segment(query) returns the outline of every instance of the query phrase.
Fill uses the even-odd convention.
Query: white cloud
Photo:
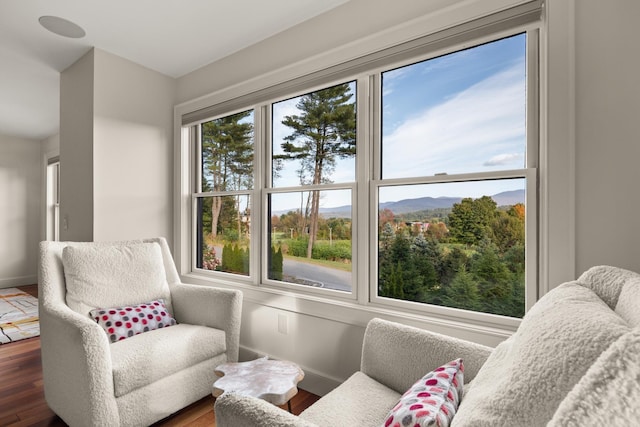
[[[384,137],[383,169],[385,178],[415,176],[427,176],[442,172],[457,173],[487,170],[482,165],[482,160],[507,152],[524,152],[525,144],[525,111],[526,103],[521,63],[505,71],[490,77],[457,94],[443,103],[421,112],[407,120],[392,133]]]
[[[488,160],[483,163],[484,166],[503,166],[514,163],[516,161],[522,158],[522,155],[517,153],[508,153],[504,154],[501,154],[494,156]]]

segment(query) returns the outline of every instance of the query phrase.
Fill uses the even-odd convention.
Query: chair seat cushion
[[[401,395],[395,391],[377,382],[359,370],[339,386],[326,395],[300,414],[300,418],[320,426],[372,426],[383,425],[386,415],[398,402]]]
[[[226,352],[225,331],[203,326],[184,324],[178,324],[167,328],[158,329],[110,344],[113,370],[114,387],[116,397],[122,396],[132,391],[204,361]]]

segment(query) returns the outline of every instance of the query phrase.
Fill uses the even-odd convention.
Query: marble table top
[[[213,396],[217,397],[226,392],[233,392],[262,399],[276,405],[282,405],[288,402],[298,392],[297,383],[304,378],[304,372],[294,362],[273,360],[264,357],[252,361],[233,363],[226,363],[218,366],[215,370],[215,374],[221,377],[213,383]]]

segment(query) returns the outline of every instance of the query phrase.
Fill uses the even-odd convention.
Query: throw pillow
[[[171,326],[176,324],[175,319],[169,314],[163,299],[158,300],[133,306],[96,309],[90,311],[90,316],[104,329],[112,343],[128,338],[141,333],[165,327]]]
[[[66,302],[69,307],[80,314],[87,316],[91,310],[102,307],[114,307],[131,305],[163,298],[170,312],[172,312],[169,287],[167,281],[161,249],[157,243],[144,243],[126,244],[126,245],[91,243],[64,247],[62,255],[66,286]]]
[[[384,427],[417,427],[432,426],[445,427],[449,425],[458,407],[463,391],[463,375],[464,369],[462,359],[457,359],[430,372],[418,381],[403,395],[398,403],[389,413],[385,420]]]

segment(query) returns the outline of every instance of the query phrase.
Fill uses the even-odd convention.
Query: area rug
[[[7,288],[5,289],[0,289],[0,344],[9,343],[37,336],[40,334],[38,310],[38,302],[36,298],[23,291],[16,288]]]

